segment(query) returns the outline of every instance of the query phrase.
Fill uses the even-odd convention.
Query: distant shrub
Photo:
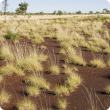
[[[28,18],[31,18],[31,15],[28,15]]]
[[[10,39],[14,40],[15,39],[19,39],[20,37],[21,36],[17,33],[13,33],[12,31],[8,30],[6,35],[5,36],[6,39]]]

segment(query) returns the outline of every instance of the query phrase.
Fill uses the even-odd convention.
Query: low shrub
[[[15,39],[19,39],[20,37],[21,36],[17,33],[13,33],[12,31],[8,30],[7,32],[7,36],[6,34],[5,37],[6,39],[10,39],[14,40]]]

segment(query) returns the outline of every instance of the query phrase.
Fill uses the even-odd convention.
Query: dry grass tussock
[[[106,67],[106,65],[102,59],[95,59],[90,61],[89,66],[95,67],[102,68]]]
[[[17,103],[17,108],[20,110],[35,110],[36,108],[36,104],[29,99],[26,99],[25,97],[25,99]]]
[[[13,60],[14,58],[14,56],[12,52],[11,51],[11,47],[10,49],[9,45],[5,44],[1,47],[0,52],[0,59],[5,60]]]
[[[78,86],[79,85],[82,83],[82,79],[78,74],[74,73],[72,74],[70,74],[68,78],[67,77],[67,81],[66,79],[65,81],[62,85],[58,85],[53,89],[53,93],[57,95],[62,95],[60,96],[65,95],[69,95],[69,93],[75,90]]]
[[[5,103],[8,103],[11,97],[11,95],[7,92],[5,92],[7,91],[3,89],[0,94],[0,103],[1,105]]]
[[[49,89],[50,88],[50,84],[41,76],[38,76],[32,75],[28,77],[25,79],[25,81],[26,83],[31,85],[34,86],[39,87],[37,88]],[[32,87],[32,89],[33,89],[33,88]]]
[[[24,72],[20,69],[17,68],[11,64],[7,64],[7,65],[0,68],[0,74],[7,75],[16,75],[20,76],[24,75]]]

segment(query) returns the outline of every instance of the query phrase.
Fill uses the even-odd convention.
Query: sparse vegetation
[[[20,110],[37,110],[35,109],[44,110],[51,110],[54,105],[50,105],[55,102],[59,97],[61,97],[55,107],[62,109],[69,110],[68,104],[66,98],[70,104],[69,105],[73,109],[79,109],[78,106],[73,107],[73,103],[77,98],[73,96],[77,93],[77,97],[80,97],[80,93],[82,88],[80,86],[84,80],[85,85],[90,86],[91,81],[95,80],[93,81],[96,82],[91,85],[97,84],[98,79],[94,76],[99,76],[98,72],[99,72],[102,77],[102,72],[108,74],[109,72],[110,61],[109,58],[110,50],[109,39],[110,41],[109,29],[110,17],[106,17],[106,15],[94,15],[96,14],[86,16],[81,13],[77,12],[77,14],[81,14],[81,16],[77,15],[71,16],[72,17],[61,16],[61,14],[74,14],[70,12],[68,13],[64,12],[64,13],[59,10],[58,13],[54,11],[53,15],[43,15],[46,14],[42,11],[35,14],[39,14],[42,16],[36,15],[33,16],[34,13],[27,13],[19,8],[17,8],[16,13],[17,14],[13,14],[12,18],[8,19],[6,23],[0,19],[0,81],[1,87],[6,88],[6,90],[13,92],[12,97],[5,91],[0,90],[1,105],[9,102],[10,108],[16,106]],[[22,17],[17,15],[21,13],[24,14],[22,22],[18,27],[16,27]],[[110,88],[108,85],[105,89],[107,94],[110,94]],[[103,86],[103,78],[100,78],[100,82],[102,81],[102,83],[98,83],[99,85]],[[26,98],[20,102],[18,101],[22,99],[21,95]],[[88,103],[93,105],[92,98]],[[95,106],[88,110],[96,110]],[[12,101],[16,100],[17,105]],[[44,99],[46,99],[46,104],[44,104]],[[78,103],[84,100],[82,99],[77,102]],[[46,97],[50,98],[48,102]],[[4,109],[8,107],[3,105]],[[80,73],[84,78],[80,77]],[[109,76],[104,80],[106,84],[106,80]],[[78,86],[79,87],[78,94],[77,91]],[[72,103],[70,99],[74,100]],[[48,104],[48,103],[52,101],[52,103]],[[10,97],[12,100],[9,101]],[[87,109],[84,105],[85,110]],[[74,95],[74,90],[76,92]],[[100,93],[99,97],[102,95]],[[56,95],[55,97],[51,95]],[[79,73],[77,74],[78,69]],[[86,81],[90,81],[89,83]],[[98,68],[91,68],[96,67]]]

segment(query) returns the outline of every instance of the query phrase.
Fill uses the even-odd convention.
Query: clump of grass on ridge
[[[107,48],[103,50],[103,53],[108,54],[110,54],[110,48]]]
[[[31,85],[34,86],[39,87],[37,88],[49,89],[50,88],[50,84],[42,77],[33,75],[30,76],[25,79],[25,81],[26,83]]]
[[[53,93],[57,95],[69,95],[69,93],[75,90],[75,87],[76,89],[78,85],[82,83],[82,81],[81,77],[77,74],[71,74],[67,79],[62,85],[58,85],[53,89]]]
[[[53,89],[53,93],[57,95],[69,95],[69,89],[64,85],[58,85]]]
[[[65,68],[63,73],[66,74],[73,74],[74,72],[74,68],[67,67]]]
[[[27,93],[31,96],[37,96],[40,92],[39,88],[35,86],[28,86],[27,89]]]
[[[41,44],[40,49],[47,49],[47,47],[43,45],[42,46]]]
[[[60,43],[60,47],[66,47],[70,46],[69,42],[64,41]]]
[[[17,108],[20,110],[35,110],[36,108],[36,106],[34,102],[33,102],[29,99],[25,99],[17,103]]]
[[[82,47],[87,47],[88,49],[89,45],[86,41],[81,41],[81,43],[80,41],[78,45]]]
[[[2,90],[0,94],[0,103],[1,105],[5,103],[8,103],[10,98],[11,98],[11,95],[9,94],[4,90]]]
[[[24,72],[20,69],[18,69],[11,64],[7,64],[7,65],[0,68],[0,74],[7,75],[16,75],[20,76],[24,75]]]
[[[74,73],[75,74],[70,74],[70,75],[65,82],[65,84],[68,88],[70,92],[74,91],[75,87],[76,89],[78,85],[82,83],[82,79],[79,75]]]
[[[59,75],[60,73],[60,67],[59,69],[58,65],[53,65],[49,67],[50,69],[50,73],[53,74]]]
[[[65,56],[66,52],[64,49],[61,49],[59,53],[62,54],[64,54]]]
[[[0,50],[0,58],[4,60],[13,60],[14,58],[14,56],[10,50],[8,46],[9,45],[4,45]]]
[[[46,61],[47,57],[47,55],[45,55],[42,53],[32,53],[26,58],[32,58],[32,59],[40,62],[45,61]]]
[[[89,46],[88,49],[88,51],[96,52],[100,52],[102,49],[100,47],[94,46]]]
[[[106,65],[102,59],[95,59],[90,61],[89,66],[95,67],[102,68],[106,67]]]
[[[110,58],[107,62],[107,66],[110,66]]]
[[[24,71],[30,72],[31,71],[36,71],[37,72],[43,70],[41,63],[38,61],[38,59],[30,57],[29,57],[22,59],[18,60],[16,65],[18,69],[19,68],[22,69]]]
[[[105,87],[105,90],[107,94],[110,94],[110,85],[109,85]]]
[[[68,46],[66,49],[66,53],[69,54],[76,54],[76,50],[71,46]]]
[[[66,99],[58,99],[58,108],[62,110],[66,109],[67,107],[67,103]]]
[[[35,39],[37,38],[33,39],[32,39],[31,43],[34,44],[38,44],[43,42],[39,39]]]
[[[67,59],[64,61],[67,63],[69,63],[77,65],[86,66],[86,63],[82,57],[75,55],[69,55]]]
[[[3,80],[3,75],[0,75],[0,82],[4,81]]]

